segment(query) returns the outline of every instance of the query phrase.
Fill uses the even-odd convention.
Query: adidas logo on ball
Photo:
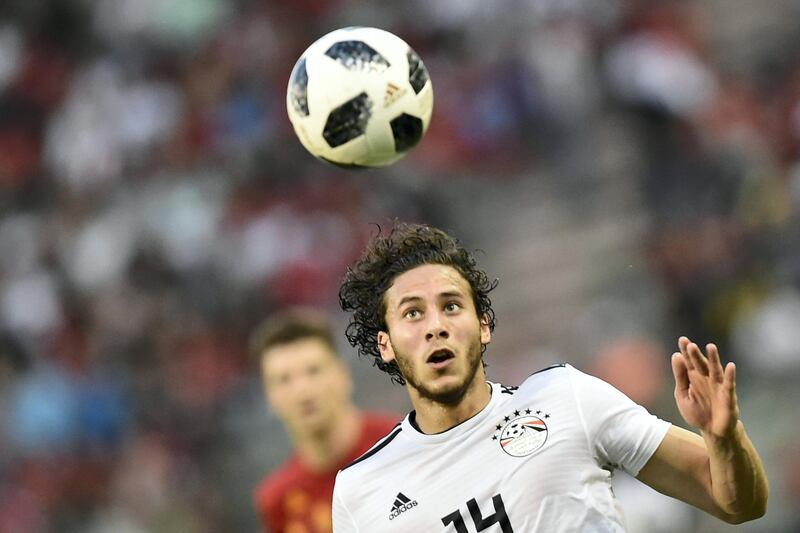
[[[400,87],[388,81],[383,103],[383,107],[385,108],[389,106],[395,102],[404,95],[406,91]]]

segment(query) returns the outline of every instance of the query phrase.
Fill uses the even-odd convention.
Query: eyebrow
[[[437,295],[437,299],[448,298],[463,298],[465,297],[463,293],[458,291],[446,291]],[[411,302],[417,302],[423,299],[419,296],[404,296],[398,303],[396,307],[398,309],[404,305]]]
[[[398,309],[404,305],[411,302],[421,301],[422,299],[421,297],[417,296],[406,296],[401,299],[396,306]]]

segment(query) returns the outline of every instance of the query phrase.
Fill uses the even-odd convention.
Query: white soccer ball
[[[370,27],[350,27],[333,31],[318,39],[302,54],[292,70],[287,93],[287,107],[290,120],[301,143],[315,157],[333,164],[346,167],[373,167],[390,165],[406,155],[421,139],[428,128],[433,106],[433,92],[428,73],[419,56],[406,42],[390,32]]]

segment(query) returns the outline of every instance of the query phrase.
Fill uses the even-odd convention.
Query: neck
[[[357,441],[360,435],[361,413],[352,405],[346,408],[325,427],[313,432],[305,433],[294,432],[293,437],[295,452],[303,463],[313,471],[326,471],[336,466],[345,458]]]
[[[416,412],[416,421],[419,428],[424,434],[433,434],[445,431],[476,415],[488,404],[491,398],[491,387],[485,382],[485,372],[479,371],[475,375],[466,392],[462,398],[454,404],[442,403],[426,397],[421,396],[417,390],[409,388],[411,400]]]

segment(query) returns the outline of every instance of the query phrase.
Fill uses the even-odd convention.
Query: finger
[[[729,362],[726,366],[724,372],[724,379],[723,384],[729,395],[730,407],[734,412],[738,412],[738,400],[736,392],[736,367],[733,362]]]
[[[690,357],[688,347],[690,344],[690,340],[684,336],[679,337],[679,346],[680,352],[683,357],[683,361],[686,366],[690,370],[694,370],[694,366]]]
[[[709,372],[708,364],[705,356],[700,349],[698,345],[694,343],[690,343],[687,348],[692,365],[695,369],[704,376],[708,376]]]
[[[706,347],[706,352],[708,356],[708,362],[709,374],[714,381],[718,383],[723,383],[724,380],[723,371],[718,349],[715,344],[709,343]]]
[[[682,337],[679,337],[678,343],[680,351],[683,355],[686,355],[686,351],[687,347],[690,343],[691,342],[689,338],[685,336],[680,336]]]
[[[736,394],[736,367],[734,362],[728,362],[724,370],[723,384],[730,393],[734,395]]]
[[[688,396],[689,386],[688,369],[685,362],[685,358],[679,351],[672,354],[671,362],[672,368],[675,379],[675,397],[684,397],[684,398]]]

